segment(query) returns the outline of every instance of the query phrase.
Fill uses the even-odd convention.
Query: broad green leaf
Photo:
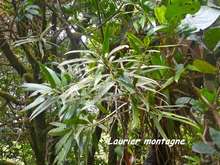
[[[212,91],[210,91],[206,88],[202,88],[200,91],[200,94],[206,98],[209,103],[213,103],[216,97],[216,93]]]
[[[156,65],[165,66],[166,65],[166,61],[164,57],[164,56],[159,53],[154,53],[156,54],[152,54],[150,58],[151,58],[151,63],[152,65]],[[154,73],[155,76],[159,78],[157,79],[160,79],[162,75],[163,76],[166,72],[166,71],[161,69],[155,72]]]
[[[214,50],[216,46],[220,40],[220,28],[211,28],[207,30],[206,30],[204,34],[204,40],[206,45],[210,50]],[[220,9],[219,12],[220,14]]]
[[[166,14],[166,16],[167,20],[172,21],[177,21],[182,19],[187,14],[192,14],[198,11],[200,7],[200,3],[199,0],[169,0],[167,7]]]
[[[202,73],[215,74],[217,72],[217,68],[209,63],[203,60],[200,60],[198,59],[193,61],[193,65],[198,71]]]
[[[220,147],[220,131],[218,131],[212,128],[209,128],[209,132],[212,139],[215,144],[219,146],[217,147]]]
[[[207,154],[211,155],[215,153],[217,151],[215,149],[207,144],[203,143],[194,143],[192,147],[192,150],[197,153],[203,154]]]
[[[154,65],[165,65],[166,64],[164,56],[158,53],[154,53],[156,54],[152,54],[151,58],[150,56],[151,60],[151,63]]]
[[[65,143],[63,146],[62,153],[61,151],[62,155],[58,158],[61,160],[62,160],[60,164],[64,163],[63,162],[66,158],[72,146],[73,140],[73,139],[71,136]]]
[[[186,66],[186,69],[193,71],[195,71],[199,72],[201,71],[194,66],[189,64]]]
[[[207,106],[205,105],[204,104],[202,101],[198,100],[194,100],[192,103],[192,106],[193,110],[194,110],[204,113],[207,111]]]
[[[154,9],[154,13],[157,19],[160,24],[166,24],[167,22],[167,21],[165,17],[166,10],[166,6],[162,5],[162,6],[157,7]]]

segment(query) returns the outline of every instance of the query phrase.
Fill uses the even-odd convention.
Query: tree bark
[[[108,165],[116,165],[117,163],[117,155],[115,151],[116,145],[109,145],[108,158]],[[118,134],[118,122],[116,119],[111,125],[111,129],[112,127],[110,134],[110,138],[111,136],[110,142],[113,142],[116,138],[117,140]]]
[[[100,127],[96,126],[95,131],[93,134],[92,141],[92,148],[90,152],[89,151],[88,156],[87,165],[94,165],[95,163],[95,154],[97,150],[99,141],[101,137],[102,131],[102,129]]]
[[[7,59],[10,63],[12,67],[16,70],[21,77],[26,73],[26,70],[22,63],[20,62],[18,58],[12,51],[7,41],[2,33],[0,33],[0,48]]]

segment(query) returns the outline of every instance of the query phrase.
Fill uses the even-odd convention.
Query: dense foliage
[[[220,13],[220,5],[218,0],[122,0],[6,0],[0,2],[0,139],[0,164],[51,165],[81,164],[94,165],[122,165],[143,164],[147,165],[202,164],[218,164],[220,159],[220,85],[219,69],[220,65],[219,45],[220,37],[219,17]],[[147,145],[143,143],[144,139],[185,139],[185,145]],[[118,139],[142,139],[137,145],[108,145]]]

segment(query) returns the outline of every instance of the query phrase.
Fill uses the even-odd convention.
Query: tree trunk
[[[171,165],[171,161],[169,157],[169,150],[168,146],[164,145],[153,145],[152,147],[151,145],[150,151],[149,151],[146,159],[144,163],[144,165]]]
[[[116,145],[109,145],[108,158],[108,165],[116,165],[117,163],[117,155],[115,151]],[[116,138],[117,140],[118,134],[118,122],[116,119],[111,125],[111,129],[112,127],[110,134],[110,138],[111,136],[110,142],[113,142]]]
[[[102,129],[100,127],[96,126],[95,131],[93,134],[92,141],[92,148],[90,152],[89,151],[88,156],[87,165],[93,165],[95,164],[94,159],[95,161],[95,153],[97,150],[99,141],[101,137]]]

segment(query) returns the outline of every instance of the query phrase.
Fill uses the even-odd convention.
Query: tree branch
[[[21,77],[23,76],[23,74],[27,72],[24,66],[23,65],[12,51],[8,43],[4,37],[4,35],[0,33],[0,48],[3,52],[3,53],[7,59],[10,63],[12,67],[16,70]]]

